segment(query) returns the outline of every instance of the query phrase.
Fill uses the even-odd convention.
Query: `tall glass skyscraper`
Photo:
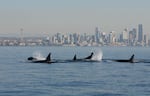
[[[142,42],[143,40],[143,28],[142,24],[139,24],[138,27],[138,42]]]

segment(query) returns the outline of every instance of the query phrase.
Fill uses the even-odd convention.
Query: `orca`
[[[54,63],[52,62],[51,61],[51,53],[49,53],[45,60],[38,60],[37,58],[33,57],[29,57],[28,60],[31,61],[33,62],[31,63]]]
[[[78,59],[77,58],[76,53],[73,58],[74,59],[68,60],[54,60],[56,59],[51,60],[51,53],[49,53],[47,57],[45,58],[47,59],[41,60],[35,57],[30,57],[29,56],[28,61],[31,61],[33,63],[49,63],[47,64],[56,63],[62,63],[75,62],[98,62],[96,60],[92,60],[93,54],[94,54],[93,51],[90,55],[84,58]]]
[[[125,62],[134,63],[134,54],[129,58],[131,59],[123,59],[113,60],[111,61],[121,62]]]
[[[28,57],[28,60],[37,60],[37,58],[32,57]]]
[[[92,58],[94,53],[92,51],[91,55],[86,57],[82,59],[77,59],[76,54],[74,55],[73,60],[74,61],[85,61],[92,60]]]
[[[91,55],[83,59],[92,59],[94,53],[92,51]]]

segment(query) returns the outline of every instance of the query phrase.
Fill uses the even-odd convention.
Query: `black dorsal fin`
[[[91,55],[83,59],[91,59],[94,53],[92,51]]]
[[[133,63],[134,57],[134,53],[129,60],[131,60],[129,61]]]
[[[74,60],[78,59],[76,58],[76,54],[75,53],[73,60]]]
[[[46,61],[51,61],[51,54],[50,52],[46,58]]]

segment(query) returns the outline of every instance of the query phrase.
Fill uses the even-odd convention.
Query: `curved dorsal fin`
[[[92,51],[91,55],[83,59],[91,59],[94,53]]]

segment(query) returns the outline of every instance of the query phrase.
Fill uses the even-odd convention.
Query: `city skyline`
[[[150,27],[149,29],[150,22],[148,22],[150,16],[149,11],[150,6],[149,5],[150,1],[148,0],[117,0],[113,1],[103,0],[69,0],[35,0],[1,0],[0,3],[0,16],[1,14],[0,21],[1,19],[0,26],[0,36],[18,36],[22,35],[27,36],[43,36],[56,34],[57,32],[66,33],[82,33],[92,34],[95,27],[99,27],[101,31],[109,33],[109,32],[114,31],[118,33],[122,32],[124,28],[137,28],[138,23],[139,24],[144,24],[143,33],[149,33],[150,31]],[[20,31],[20,29],[24,29],[23,30],[22,34]]]
[[[149,37],[145,34],[143,32],[143,26],[142,24],[138,24],[138,28],[134,28],[130,30],[127,28],[125,28],[122,32],[118,34],[114,31],[107,33],[100,31],[98,27],[95,28],[95,32],[92,33],[94,34],[90,34],[84,33],[85,34],[79,33],[74,33],[64,34],[59,32],[51,36],[41,37],[43,36],[35,37],[24,37],[22,36],[14,38],[12,37],[1,37],[0,40],[0,46],[150,46],[150,41]],[[20,29],[20,31],[23,31],[23,29]]]

